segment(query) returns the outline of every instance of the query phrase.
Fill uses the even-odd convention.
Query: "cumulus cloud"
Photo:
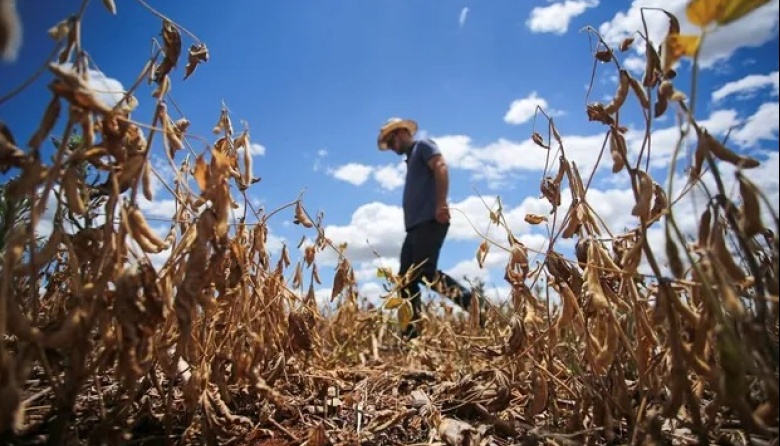
[[[459,20],[459,26],[462,27],[465,25],[469,11],[469,7],[465,7],[460,11]]]
[[[595,7],[600,3],[596,0],[567,0],[563,2],[554,3],[548,6],[540,7],[536,7],[531,11],[531,15],[526,22],[527,27],[534,33],[550,33],[561,35],[567,32],[570,23],[572,19],[584,13],[587,9]]]
[[[778,129],[780,117],[780,105],[776,102],[768,102],[762,104],[756,112],[752,116],[748,118],[743,126],[732,133],[731,136],[741,147],[751,147],[757,144],[761,140],[777,140],[778,136]]]
[[[738,48],[759,46],[777,36],[778,14],[780,10],[780,1],[773,0],[740,19],[725,26],[719,27],[710,32],[703,42],[700,52],[701,68],[713,68],[717,62],[729,59]],[[611,20],[600,25],[599,32],[609,44],[616,45],[626,38],[643,29],[641,8],[661,8],[675,15],[680,22],[682,34],[699,34],[699,28],[689,22],[685,10],[688,0],[634,0],[627,10],[617,12]],[[668,31],[668,18],[663,12],[645,10],[645,15],[650,39],[658,46]],[[638,54],[643,55],[645,51],[644,45],[634,45],[633,49]]]
[[[713,92],[711,98],[715,103],[731,95],[746,96],[750,96],[760,89],[769,86],[773,87],[772,94],[777,97],[780,81],[779,71],[775,71],[766,75],[752,74],[738,80],[729,82],[724,85]]]
[[[250,146],[249,151],[250,155],[257,156],[264,156],[266,152],[266,148],[264,145],[257,143],[251,143]],[[243,153],[244,148],[242,147],[238,150]]]
[[[349,183],[358,186],[363,184],[367,181],[373,170],[372,166],[356,163],[349,163],[331,170],[329,173],[335,178]]]
[[[375,168],[373,172],[373,179],[379,184],[382,189],[389,190],[394,190],[404,185],[406,166],[404,162],[402,162],[395,165],[390,164]]]
[[[354,211],[348,224],[344,225],[329,225],[324,228],[325,235],[336,244],[347,243],[347,255],[351,262],[369,262],[375,258],[374,249],[380,256],[389,257],[395,257],[400,253],[400,249],[405,233],[402,207],[376,202],[372,202],[360,206]],[[319,259],[326,264],[335,264],[336,258],[334,254],[326,250]]]
[[[556,116],[562,113],[549,107],[548,102],[543,98],[538,96],[536,91],[532,91],[530,95],[524,98],[514,100],[510,105],[509,109],[504,116],[504,122],[515,125],[522,124],[531,120],[534,116],[538,106],[550,116]]]

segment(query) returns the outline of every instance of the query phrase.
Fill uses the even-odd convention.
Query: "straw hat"
[[[417,123],[413,120],[394,117],[387,120],[380,130],[377,139],[377,143],[380,150],[387,150],[388,148],[386,142],[387,136],[396,129],[404,128],[408,130],[413,137],[418,129]]]

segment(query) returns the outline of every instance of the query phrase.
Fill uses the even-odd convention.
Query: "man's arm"
[[[448,184],[448,171],[446,163],[441,154],[436,154],[429,159],[428,164],[433,173],[436,187],[436,219],[441,223],[447,223],[451,217],[447,206]]]

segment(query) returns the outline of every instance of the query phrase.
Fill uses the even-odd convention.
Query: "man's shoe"
[[[417,330],[414,325],[410,323],[404,330],[402,334],[402,338],[406,341],[409,341],[418,337],[419,337],[419,334]]]

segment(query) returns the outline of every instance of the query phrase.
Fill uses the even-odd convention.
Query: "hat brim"
[[[387,125],[380,130],[377,140],[377,144],[380,150],[388,150],[387,142],[387,138],[389,134],[398,129],[404,128],[408,130],[413,137],[416,133],[419,125],[414,121],[409,119],[405,119]]]

